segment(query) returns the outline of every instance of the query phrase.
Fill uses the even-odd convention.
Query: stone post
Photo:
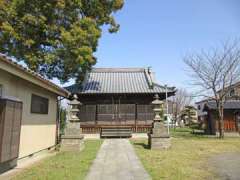
[[[79,108],[79,107],[81,104],[78,100],[78,99],[77,95],[74,95],[74,99],[69,103],[70,107],[70,109],[68,113],[68,115],[66,127],[64,133],[64,135],[60,138],[62,139],[61,146],[61,150],[64,151],[81,151],[84,147],[84,140],[83,142],[84,137],[82,133],[82,130],[80,126],[80,120],[78,116]]]
[[[153,121],[152,128],[151,132],[148,135],[148,142],[150,149],[166,149],[170,147],[171,146],[170,137],[167,131],[167,129],[164,125],[163,108],[163,106],[164,102],[159,100],[159,97],[156,93],[155,98],[155,99],[152,103],[154,107],[153,111],[154,111],[155,116]]]

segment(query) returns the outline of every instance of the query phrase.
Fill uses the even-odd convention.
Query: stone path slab
[[[150,180],[151,178],[147,172],[145,170],[140,161],[136,155],[134,150],[128,139],[105,139],[101,147],[95,160],[94,161],[86,178],[86,180]]]

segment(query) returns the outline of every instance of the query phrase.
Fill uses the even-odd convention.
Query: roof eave
[[[8,72],[9,73],[19,77],[30,82],[34,84],[50,91],[53,93],[63,97],[68,97],[71,93],[65,89],[64,89],[45,79],[36,73],[14,62],[6,56],[4,55],[0,55],[0,60],[1,65],[0,68],[1,69]]]
[[[107,94],[154,94],[152,95],[157,94],[161,94],[165,95],[165,92],[94,92],[90,93],[80,92],[75,92],[76,94],[83,95],[97,95],[104,94],[102,95]],[[173,92],[167,92],[170,93],[175,93]],[[73,93],[74,95],[74,92]]]

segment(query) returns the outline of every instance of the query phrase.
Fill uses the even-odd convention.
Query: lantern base
[[[148,144],[150,148],[151,149],[155,149],[159,150],[160,149],[168,149],[171,145],[170,137],[168,133],[167,132],[167,128],[165,127],[163,122],[155,122],[154,121],[152,130],[150,134],[148,134]]]
[[[64,151],[81,151],[84,147],[84,135],[82,133],[82,129],[80,127],[80,123],[78,122],[69,122],[65,130],[65,134],[61,137],[61,150]]]
[[[163,137],[155,136],[151,134],[148,134],[148,140],[149,148],[153,150],[156,150],[167,149],[171,147],[171,139],[168,135],[168,137]]]
[[[64,135],[63,137],[62,135],[61,150],[62,151],[82,151],[80,150],[84,149],[84,136],[82,135],[75,136],[73,135]]]

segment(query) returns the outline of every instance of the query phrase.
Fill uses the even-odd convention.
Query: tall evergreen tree
[[[122,8],[123,4],[123,0],[0,0],[0,52],[4,53],[15,58],[19,61],[24,61],[29,68],[50,79],[55,77],[64,82],[73,77],[78,82],[82,81],[84,73],[96,63],[96,57],[92,54],[97,50],[98,40],[101,35],[101,25],[109,25],[109,33],[118,32],[119,26],[115,21],[113,14]]]

